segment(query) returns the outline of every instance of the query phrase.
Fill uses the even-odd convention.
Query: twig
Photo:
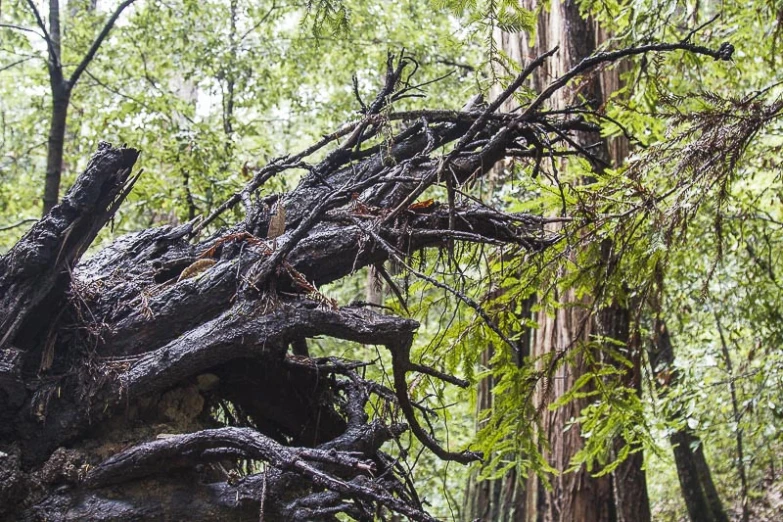
[[[18,227],[27,223],[37,222],[39,218],[25,218],[15,223],[8,225],[0,226],[0,231],[4,231],[13,229],[14,228]]]
[[[689,32],[686,37],[681,40],[681,42],[686,43],[690,42],[691,37],[705,27],[711,24],[720,17],[720,12],[710,19],[694,29]]]
[[[18,31],[30,33],[35,35],[45,40],[47,39],[44,35],[39,33],[32,29],[25,27],[13,24],[4,23],[0,23],[0,28],[12,29]]]

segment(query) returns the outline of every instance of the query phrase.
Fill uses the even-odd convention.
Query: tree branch
[[[5,28],[33,34],[39,37],[45,41],[47,40],[46,36],[31,29],[13,24],[4,23],[0,23],[0,28]]]
[[[72,74],[68,81],[70,86],[75,85],[84,71],[92,61],[103,42],[110,32],[113,26],[125,8],[132,4],[136,0],[125,0],[117,7],[96,38],[88,51]]]
[[[48,49],[51,64],[56,70],[61,70],[61,66],[60,57],[46,27],[41,15],[33,0],[27,0],[28,5],[32,11],[36,20],[37,25],[41,30]]]
[[[27,223],[37,222],[39,218],[25,218],[21,220],[20,220],[15,223],[8,225],[0,226],[0,231],[4,231],[12,229],[18,227]]]
[[[182,466],[182,456],[196,464],[209,449],[236,449],[246,458],[265,461],[281,470],[293,470],[307,475],[313,471],[306,462],[329,464],[357,473],[368,473],[374,470],[373,464],[356,458],[313,448],[293,448],[284,446],[250,428],[227,428],[204,430],[191,434],[175,435],[139,445],[114,455],[89,472],[85,480],[87,485],[92,488],[129,481],[152,474],[164,473],[173,466]]]
[[[727,61],[731,59],[733,48],[729,44],[725,43],[716,51],[703,46],[694,45],[686,41],[675,43],[657,43],[628,48],[615,51],[598,53],[584,59],[570,70],[555,80],[532,102],[525,109],[518,117],[518,121],[524,121],[536,111],[548,99],[557,91],[564,87],[570,80],[582,73],[602,63],[614,62],[625,57],[655,52],[666,52],[678,50],[682,50],[697,54],[707,55],[717,60]]]

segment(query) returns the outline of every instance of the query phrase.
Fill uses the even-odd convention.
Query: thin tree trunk
[[[617,522],[647,522],[651,520],[650,504],[647,488],[643,452],[639,450],[628,456],[614,471],[612,475],[617,518]],[[629,309],[614,304],[599,314],[598,322],[602,329],[602,335],[624,341],[626,346],[624,355],[633,363],[632,371],[625,373],[623,381],[624,386],[635,389],[637,394],[641,394],[641,354],[642,350],[638,328],[631,331],[633,322]],[[618,439],[615,443],[615,459],[623,443]],[[639,306],[632,306],[633,310]]]
[[[223,128],[225,136],[225,144],[224,149],[226,166],[230,163],[233,152],[233,136],[234,132],[233,127],[235,97],[236,77],[235,70],[237,66],[238,55],[237,28],[238,6],[237,0],[231,0],[229,7],[230,11],[230,31],[229,35],[230,59],[225,65],[225,86],[223,94]]]
[[[59,191],[63,161],[67,114],[70,101],[70,91],[61,86],[54,92],[48,141],[47,164],[43,203],[44,201],[43,214],[45,215],[56,205],[59,199]]]
[[[690,429],[684,428],[675,432],[670,438],[681,489],[690,520],[694,522],[728,522],[728,518],[724,510],[703,451],[703,446],[698,436]],[[664,389],[677,383],[678,376],[674,366],[674,354],[670,336],[663,320],[657,319],[655,329],[655,343],[650,354],[650,361],[659,387]]]
[[[715,313],[715,318],[721,342],[722,353],[729,379],[729,385],[735,431],[737,454],[737,469],[740,480],[742,508],[742,522],[748,522],[750,514],[748,507],[748,488],[747,479],[744,461],[743,436],[743,430],[740,423],[742,415],[741,414],[737,394],[735,378],[731,356],[728,347],[725,334],[720,319],[719,315]]]
[[[57,203],[59,199],[59,191],[63,160],[63,155],[68,107],[70,102],[70,84],[64,79],[61,61],[61,33],[59,0],[49,0],[49,57],[48,66],[52,99],[52,109],[48,139],[47,166],[44,186],[43,207],[43,215],[47,214]]]
[[[478,470],[476,470],[469,480],[468,492],[467,520],[494,520],[493,506],[491,501],[493,488],[498,480],[489,480],[477,481]],[[478,385],[476,407],[476,419],[480,419],[481,413],[492,409],[492,394],[493,380],[492,376],[486,376]],[[480,365],[484,368],[489,368],[494,352],[492,342],[481,354]],[[479,422],[476,428],[477,432],[482,428],[483,424]]]

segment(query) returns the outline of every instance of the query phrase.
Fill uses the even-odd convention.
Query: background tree
[[[592,479],[587,469],[566,473],[582,444],[579,425],[567,426],[591,401],[587,398],[567,402],[550,414],[546,413],[540,423],[544,443],[541,449],[548,456],[550,466],[560,474],[550,478],[555,488],[546,490],[534,473],[523,494],[523,480],[516,479],[517,496],[526,495],[526,506],[517,505],[514,520],[650,520],[649,508],[641,453],[637,451],[616,470],[623,477],[613,484],[614,474]],[[612,339],[628,348],[626,356],[635,363],[628,379],[631,386],[639,386],[640,349],[631,345],[631,317],[625,304],[599,295],[603,290],[600,282],[588,298],[577,298],[573,288],[554,298],[562,301],[553,313],[546,309],[538,314],[537,327],[526,342],[523,364],[540,364],[547,374],[545,383],[535,399],[540,411],[563,396],[577,383],[585,381],[606,356],[595,339]],[[563,2],[552,5],[548,10],[539,12],[537,25],[530,31],[536,35],[535,45],[528,45],[528,35],[497,32],[496,39],[507,60],[515,60],[520,68],[533,57],[557,45],[561,48],[531,80],[532,91],[541,91],[551,78],[559,77],[592,53],[607,39],[594,20],[585,18],[577,3]],[[581,103],[588,112],[601,106],[619,86],[619,66],[587,78],[569,89],[564,89],[553,101],[553,108],[563,110]],[[576,137],[577,143],[591,151],[591,168],[595,174],[586,174],[587,179],[623,162],[627,145],[622,138],[604,144],[596,133],[585,133]],[[567,163],[542,168],[546,176],[555,184],[559,183],[557,171],[568,170]],[[612,244],[608,240],[601,247],[606,267],[612,254]],[[575,354],[566,358],[565,365],[552,360],[568,352]],[[579,354],[582,345],[595,352],[588,357]],[[534,13],[536,5],[529,2],[521,7]],[[609,300],[608,304],[594,304]],[[514,508],[506,502],[506,509]]]
[[[99,29],[92,42],[76,61],[77,65],[70,71],[65,70],[65,66],[71,58],[70,53],[64,55],[62,42],[64,33],[61,23],[61,12],[58,0],[48,1],[48,25],[33,0],[28,0],[26,4],[45,45],[46,61],[50,87],[51,103],[49,130],[47,141],[47,163],[43,194],[43,211],[45,215],[58,201],[65,142],[67,115],[71,100],[72,91],[111,31],[115,23],[122,13],[134,0],[123,1],[108,17]],[[2,24],[7,29],[17,30],[35,34],[35,30],[10,24]],[[71,5],[71,16],[78,16],[81,6]],[[75,42],[67,47],[68,51],[82,46],[84,42]]]

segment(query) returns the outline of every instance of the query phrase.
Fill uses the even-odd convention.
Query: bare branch
[[[582,73],[602,63],[611,63],[625,57],[655,52],[668,52],[678,50],[682,50],[697,54],[709,56],[717,60],[730,61],[733,49],[729,44],[723,44],[720,49],[716,51],[703,46],[695,45],[685,41],[676,43],[657,43],[628,48],[616,51],[598,53],[586,58],[566,73],[552,82],[518,117],[518,121],[524,121],[536,111],[556,92],[562,88],[572,79]]]
[[[373,463],[317,449],[286,447],[250,428],[221,428],[223,429],[203,430],[196,433],[171,436],[136,446],[111,457],[91,471],[86,478],[86,482],[89,486],[94,487],[120,482],[126,482],[146,475],[165,472],[172,463],[178,464],[177,459],[190,456],[195,464],[209,449],[228,448],[237,450],[247,458],[265,461],[282,470],[293,469],[306,473],[311,471],[305,462],[329,463],[361,473],[367,473],[373,470]]]
[[[61,70],[61,65],[59,53],[57,52],[55,44],[50,36],[42,17],[33,0],[27,0],[27,3],[34,15],[38,26],[42,31],[44,40],[46,41],[50,59],[51,66],[58,70]]]
[[[2,72],[11,69],[16,66],[21,64],[34,58],[35,57],[26,57],[24,58],[16,61],[2,67],[0,67],[0,72]]]
[[[40,33],[39,33],[32,29],[20,26],[14,24],[0,23],[0,28],[12,29],[18,31],[30,33],[41,38],[46,42],[46,36]]]
[[[9,225],[0,226],[0,231],[4,231],[12,229],[28,223],[38,222],[38,218],[25,218],[14,223]]]

